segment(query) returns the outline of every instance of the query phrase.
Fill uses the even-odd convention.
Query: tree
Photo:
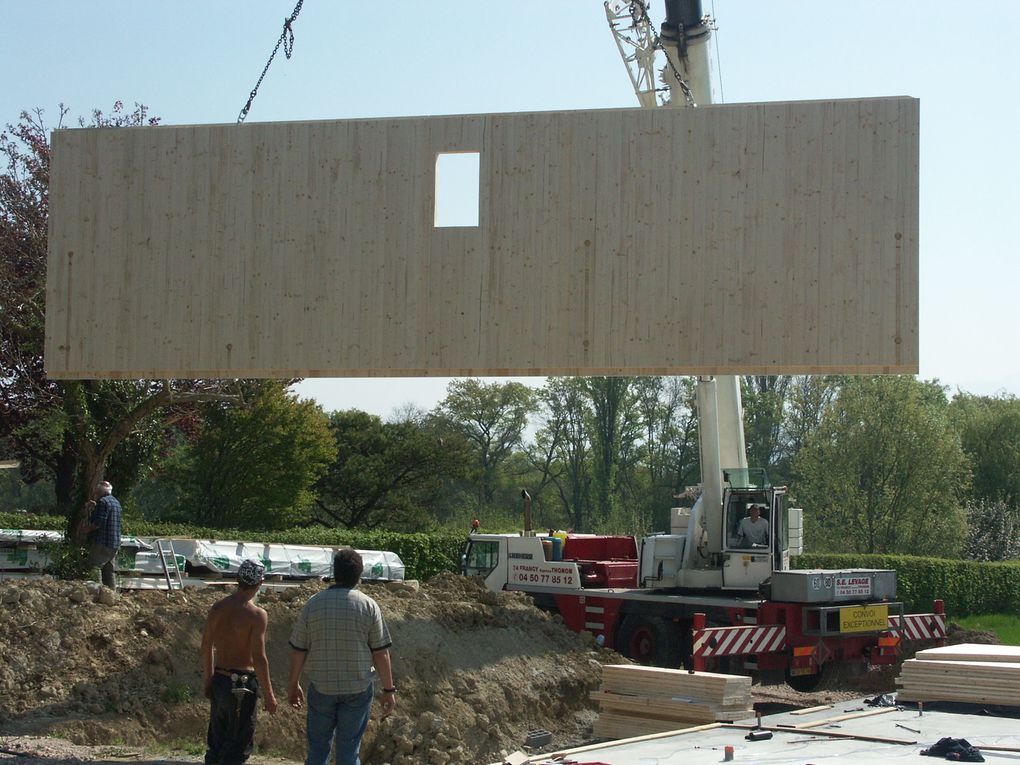
[[[907,376],[850,378],[823,416],[818,430],[810,436],[794,462],[798,500],[806,507],[806,541],[827,550],[872,553],[902,553],[953,556],[960,550],[965,534],[965,521],[961,507],[968,481],[968,463],[955,430],[951,425],[945,392],[937,383],[917,381]]]
[[[33,510],[48,507],[48,501],[52,495],[52,487],[42,483],[29,485],[20,480],[19,469],[6,469],[0,468],[0,512],[14,510]]]
[[[991,501],[979,499],[967,507],[968,535],[962,553],[964,557],[974,560],[985,561],[997,561],[1020,559],[1020,510],[1001,501]]]
[[[478,498],[478,511],[491,506],[499,481],[498,468],[521,443],[523,433],[528,424],[528,416],[535,409],[536,393],[532,388],[517,382],[485,384],[475,379],[456,379],[448,385],[446,397],[437,408],[436,417],[448,428],[464,437],[473,450],[479,483]]]
[[[789,376],[748,375],[741,378],[745,438],[748,466],[765,468],[774,483],[781,483],[778,467],[786,455],[785,426],[788,396],[793,378]]]
[[[0,153],[6,161],[6,169],[0,177],[0,369],[0,443],[8,455],[22,460],[22,476],[30,482],[52,477],[57,511],[68,516],[68,530],[76,530],[86,496],[103,476],[125,489],[136,479],[140,459],[154,447],[138,441],[157,437],[169,423],[198,401],[221,400],[235,389],[233,383],[216,381],[164,381],[50,380],[45,374],[43,360],[50,154],[42,111],[23,112],[19,121],[0,136]],[[109,115],[94,111],[89,122],[79,120],[80,127],[119,127],[157,124],[141,104],[129,113],[118,101]],[[61,127],[68,111],[61,107],[56,127]]]
[[[794,376],[792,381],[788,399],[788,410],[786,420],[786,435],[788,459],[792,459],[797,455],[811,434],[820,426],[823,417],[837,396],[841,386],[847,378],[832,376]]]
[[[632,452],[635,443],[640,437],[640,427],[635,407],[636,402],[632,388],[632,378],[622,377],[592,377],[583,379],[583,388],[589,397],[592,415],[589,430],[592,451],[594,507],[597,523],[603,525],[617,519],[620,479],[618,470]]]
[[[339,524],[348,528],[376,528],[381,526],[406,531],[424,528],[430,525],[429,509],[443,501],[438,494],[445,478],[460,474],[469,457],[466,445],[460,438],[443,437],[430,423],[407,418],[394,422],[384,422],[378,417],[356,409],[331,413],[329,421],[336,449],[336,457],[314,487],[317,494],[315,518],[329,525]]]
[[[694,379],[689,377],[640,377],[633,380],[639,421],[643,431],[641,467],[646,475],[647,492],[644,498],[638,497],[636,490],[631,492],[633,504],[639,509],[639,525],[644,528],[668,528],[668,517],[673,498],[681,494],[688,483],[697,482],[699,459],[697,437],[696,391]]]
[[[976,396],[960,392],[952,400],[953,417],[960,434],[964,450],[970,458],[973,472],[972,495],[975,503],[1002,503],[1014,509],[1020,507],[1020,399],[1010,395],[988,397]]]
[[[544,420],[530,449],[532,463],[541,473],[542,485],[552,484],[568,521],[576,530],[623,529],[632,532],[666,525],[671,501],[690,480],[696,480],[698,460],[693,381],[689,378],[640,377],[636,378],[549,378],[541,392]]]
[[[591,478],[589,467],[590,444],[588,434],[588,424],[591,418],[590,407],[581,378],[548,378],[539,395],[543,411],[543,423],[536,432],[535,441],[529,451],[532,464],[540,470],[540,492],[548,482],[552,484],[570,526],[579,531],[589,527],[590,510],[589,495]]]
[[[336,449],[327,416],[313,400],[301,400],[286,391],[286,383],[266,380],[246,406],[208,406],[203,431],[192,448],[181,479],[187,489],[182,515],[189,521],[218,528],[271,529],[288,527],[307,519],[313,499],[312,486],[335,457]]]

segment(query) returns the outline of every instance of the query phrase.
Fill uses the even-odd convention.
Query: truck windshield
[[[769,486],[768,478],[764,468],[728,468],[723,471],[724,480],[729,484],[730,488],[736,489],[747,488],[745,489],[762,488]]]
[[[485,576],[493,570],[498,563],[499,553],[499,543],[495,541],[471,541],[468,545],[464,561],[464,575],[469,576]]]

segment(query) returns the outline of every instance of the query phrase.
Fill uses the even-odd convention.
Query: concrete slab
[[[871,708],[861,700],[834,704],[833,708],[806,715],[778,714],[762,718],[762,726],[773,730],[772,739],[761,741],[747,741],[748,727],[721,725],[599,744],[531,758],[532,765],[549,762],[558,754],[579,762],[599,761],[613,765],[629,763],[655,763],[659,765],[698,765],[723,762],[725,746],[733,746],[733,762],[792,765],[806,763],[851,762],[857,765],[877,765],[893,762],[936,762],[942,759],[918,759],[920,751],[944,737],[965,738],[975,747],[989,746],[1016,749],[1016,752],[982,751],[987,762],[1020,762],[1020,722],[1016,718],[926,710],[922,714],[915,708]],[[870,711],[878,712],[867,716],[843,717]],[[891,739],[886,743],[875,739]]]

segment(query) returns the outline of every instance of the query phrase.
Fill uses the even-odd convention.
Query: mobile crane
[[[697,386],[702,492],[692,508],[673,508],[669,532],[643,538],[554,533],[536,535],[530,528],[530,499],[525,492],[525,527],[523,535],[471,534],[462,559],[463,574],[483,576],[489,589],[527,591],[541,607],[561,613],[568,628],[594,633],[597,640],[637,660],[660,665],[753,672],[764,682],[786,682],[798,690],[816,689],[840,663],[861,667],[895,662],[901,639],[942,639],[946,635],[943,602],[936,601],[930,614],[904,614],[903,602],[896,600],[896,573],[890,570],[790,570],[790,557],[801,552],[802,510],[787,507],[787,488],[771,485],[764,471],[747,466],[739,377],[699,377]],[[666,0],[666,16],[659,35],[654,32],[644,0],[608,0],[604,4],[608,20],[641,106],[686,108],[713,103],[708,48],[714,25],[697,0]],[[756,544],[740,533],[752,506],[766,524]],[[656,86],[655,51],[665,54],[668,92]]]

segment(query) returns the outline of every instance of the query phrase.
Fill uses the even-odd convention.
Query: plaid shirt
[[[392,643],[379,606],[372,598],[354,589],[335,585],[310,597],[296,621],[289,643],[294,650],[307,651],[304,671],[318,692],[329,695],[345,695],[363,692],[373,681],[374,669],[371,652],[388,648]]]
[[[114,549],[120,548],[121,534],[121,521],[122,509],[118,500],[110,494],[98,499],[90,517],[90,523],[99,526],[88,535],[88,542]]]

